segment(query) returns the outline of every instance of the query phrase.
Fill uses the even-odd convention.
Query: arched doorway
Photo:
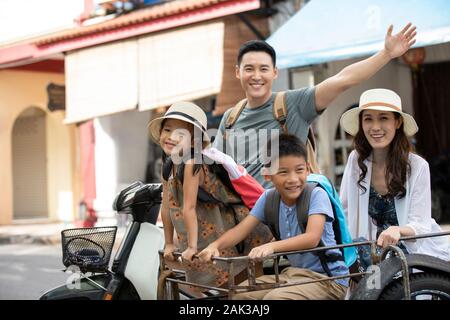
[[[47,162],[46,155],[47,151],[46,140],[46,113],[40,109],[35,107],[30,107],[21,113],[14,123],[12,135],[13,185],[13,219],[48,218],[47,182]]]

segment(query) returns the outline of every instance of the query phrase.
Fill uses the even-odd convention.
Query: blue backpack
[[[335,236],[336,244],[348,244],[352,243],[352,238],[349,231],[343,208],[338,195],[334,187],[330,181],[326,176],[318,174],[310,174],[307,178],[307,183],[301,195],[297,200],[297,217],[300,229],[305,233],[308,216],[311,194],[313,189],[318,186],[326,191],[332,205],[334,218],[333,223],[333,229]],[[280,241],[279,224],[279,217],[280,195],[274,188],[268,195],[264,211],[266,224],[268,225],[276,239]],[[357,251],[355,247],[348,247],[341,249],[342,255],[338,255],[328,254],[324,251],[314,252],[319,258],[323,268],[328,275],[331,276],[327,263],[340,260],[344,260],[348,267],[352,266],[357,261]],[[318,243],[318,247],[324,246],[322,240]]]

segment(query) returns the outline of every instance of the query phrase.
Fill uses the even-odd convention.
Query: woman
[[[340,121],[343,129],[354,137],[355,150],[349,156],[341,185],[340,195],[343,206],[347,214],[350,232],[354,238],[376,239],[379,246],[397,245],[400,237],[418,235],[433,232],[441,232],[440,228],[431,216],[431,195],[429,166],[425,160],[413,152],[408,138],[418,131],[417,124],[411,115],[402,112],[401,98],[394,92],[386,89],[373,89],[364,92],[360,98],[359,107],[349,110],[343,114]],[[399,246],[407,252],[428,254],[446,260],[450,260],[447,236],[406,241]]]

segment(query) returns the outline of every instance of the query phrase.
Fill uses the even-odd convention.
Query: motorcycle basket
[[[117,227],[114,226],[110,227],[79,228],[63,230],[61,233],[62,241],[63,263],[66,267],[75,265],[79,268],[81,272],[105,272],[108,267],[116,235]]]

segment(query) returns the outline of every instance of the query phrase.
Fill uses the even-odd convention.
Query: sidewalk
[[[61,231],[67,229],[76,228],[72,223],[36,223],[34,224],[17,224],[2,226],[0,226],[0,245],[9,244],[30,244],[53,245],[57,245],[61,243]],[[115,246],[119,245],[123,237],[126,228],[118,228],[116,236]]]
[[[52,245],[59,244],[61,240],[61,231],[65,229],[74,228],[73,224],[63,223],[38,223],[34,224],[17,224],[2,226],[0,226],[0,244],[45,244]]]
[[[5,244],[33,244],[56,245],[61,243],[61,231],[65,229],[75,228],[74,224],[66,223],[41,223],[39,224],[17,224],[4,226],[0,226],[0,245]],[[124,235],[125,229],[123,226],[122,228],[118,228],[115,243],[115,247],[119,245]],[[441,224],[443,231],[450,231],[450,224]]]

